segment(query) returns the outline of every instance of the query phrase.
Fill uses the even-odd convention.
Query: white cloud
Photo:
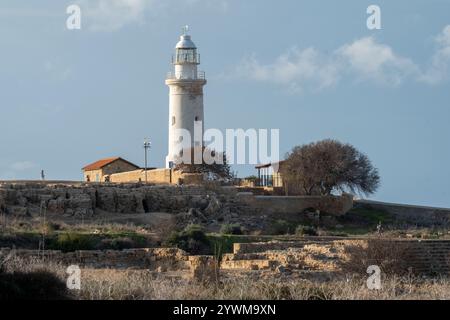
[[[285,86],[296,91],[315,91],[334,86],[342,79],[371,82],[381,85],[395,87],[407,81],[420,81],[432,84],[440,83],[447,79],[450,71],[450,25],[447,25],[435,39],[437,47],[432,57],[431,65],[423,71],[420,67],[409,58],[399,55],[388,45],[377,42],[374,37],[365,37],[348,44],[345,44],[328,54],[324,54],[312,47],[302,50],[294,47],[277,57],[274,62],[265,64],[258,61],[254,54],[244,59],[234,71],[237,76],[257,81],[272,83]]]
[[[430,67],[424,73],[421,77],[420,80],[429,84],[436,84],[448,79],[449,74],[450,70],[450,25],[447,25],[438,36],[434,39],[437,46],[436,52],[434,54],[432,58]]]
[[[247,77],[254,80],[260,81],[273,82],[285,85],[291,90],[300,91],[307,87],[313,90],[325,88],[334,85],[338,80],[338,70],[334,62],[329,60],[319,52],[313,48],[308,48],[304,50],[300,50],[294,46],[286,53],[279,56],[274,63],[265,65],[258,62],[254,55],[245,59],[237,69],[241,76]]]
[[[34,7],[30,7],[26,8],[22,7],[18,8],[8,8],[7,9],[5,5],[3,8],[0,8],[0,17],[9,17],[32,18],[36,17],[41,18],[61,18],[61,12],[59,12],[54,10],[42,9]]]
[[[351,67],[347,71],[354,72],[356,77],[362,80],[373,80],[381,84],[400,85],[406,77],[419,74],[419,69],[410,59],[399,56],[388,45],[377,43],[373,37],[366,37],[355,41],[351,44],[344,45],[336,51],[336,54],[343,59],[343,65]]]
[[[82,10],[82,20],[84,14],[89,21],[91,30],[100,31],[113,31],[121,28],[127,24],[133,22],[142,22],[144,17],[144,11],[152,5],[158,2],[154,0],[80,0],[78,3]]]
[[[222,11],[228,11],[228,0],[78,0],[77,4],[80,5],[82,11],[82,24],[87,21],[89,29],[96,31],[114,31],[133,23],[145,23],[147,16],[156,17],[165,12],[176,10],[183,10],[184,7],[189,6],[217,7]],[[84,20],[83,16],[87,19]]]

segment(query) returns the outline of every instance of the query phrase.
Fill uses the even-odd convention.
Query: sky
[[[370,0],[323,1],[319,0],[82,0],[2,0],[0,6],[0,179],[39,179],[41,169],[45,170],[47,179],[82,180],[81,167],[103,157],[120,156],[143,167],[144,152],[142,146],[144,137],[150,137],[152,144],[149,156],[151,166],[163,167],[167,151],[168,126],[168,89],[164,83],[166,73],[172,70],[171,56],[183,26],[187,25],[201,55],[201,70],[205,70],[208,83],[205,87],[205,127],[223,130],[231,128],[280,129],[280,152],[282,156],[294,146],[329,138],[352,144],[367,155],[380,172],[382,186],[370,199],[450,208],[450,0]],[[73,3],[81,7],[81,30],[68,30],[66,8]],[[368,5],[377,4],[381,10],[381,30],[369,30],[366,23]],[[233,166],[239,176],[256,174],[252,165]]]

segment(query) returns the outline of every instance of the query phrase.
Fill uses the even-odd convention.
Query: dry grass
[[[383,288],[377,291],[367,289],[366,280],[361,278],[339,279],[326,282],[315,282],[308,280],[297,280],[264,279],[256,280],[248,278],[235,278],[227,279],[218,285],[205,286],[188,280],[154,277],[149,272],[141,271],[121,271],[111,270],[99,272],[85,270],[82,279],[82,289],[76,296],[80,299],[166,299],[187,300],[192,299],[245,300],[249,299],[268,300],[278,300],[282,299],[297,300],[326,299],[336,300],[349,299],[450,299],[450,283],[449,278],[423,279],[408,277],[404,278],[390,277],[382,282]]]
[[[49,220],[44,224],[37,218],[29,219],[25,218],[11,217],[4,215],[0,215],[0,230],[5,233],[10,233],[12,234],[24,232],[37,233],[41,233],[45,231],[48,234],[57,231],[62,231],[86,233],[120,233],[124,232],[144,234],[149,234],[150,230],[141,226],[139,226],[131,222],[123,223],[104,222],[100,221],[81,223],[76,222],[70,224],[58,219],[53,219]]]
[[[340,248],[343,252],[342,253],[341,266],[344,272],[351,273],[363,274],[369,265],[378,265],[384,273],[391,274],[403,274],[408,271],[407,265],[408,259],[407,251],[409,244],[408,242],[398,242],[387,239],[367,239],[369,240],[359,241],[358,240],[345,242]]]
[[[186,300],[195,299],[244,300],[249,299],[272,300],[285,299],[296,300],[329,299],[337,300],[348,299],[450,299],[450,278],[443,277],[435,278],[421,278],[409,276],[404,277],[392,276],[382,279],[382,290],[368,290],[366,284],[366,278],[356,277],[347,278],[343,277],[335,278],[331,281],[298,279],[287,277],[282,278],[268,277],[254,277],[242,275],[223,277],[221,283],[210,285],[204,285],[182,277],[180,273],[175,277],[168,277],[161,273],[156,273],[145,270],[82,269],[81,278],[81,291],[71,291],[70,296],[75,299],[100,300],[123,300],[128,299],[137,300],[158,299],[162,300],[167,299]],[[66,281],[65,267],[61,265],[36,259],[26,261],[21,259],[13,258],[5,264],[3,272],[13,273],[18,272],[24,273],[38,271],[49,271],[56,275],[61,281]]]

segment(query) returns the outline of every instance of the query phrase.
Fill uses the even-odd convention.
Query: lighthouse
[[[206,83],[205,73],[197,70],[200,63],[200,56],[197,51],[196,47],[188,33],[188,28],[186,25],[175,48],[175,53],[172,58],[173,71],[168,73],[165,83],[169,88],[169,133],[168,154],[166,158],[166,168],[172,168],[176,158],[180,156],[183,151],[186,147],[195,147],[201,145],[203,140],[204,122],[203,87]],[[182,141],[184,137],[180,137],[180,129],[185,132],[189,132],[190,136],[190,141]],[[199,141],[198,136],[201,135]]]

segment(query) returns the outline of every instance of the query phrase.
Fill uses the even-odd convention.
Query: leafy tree
[[[367,195],[375,192],[379,186],[380,182],[378,171],[372,164],[368,157],[349,144],[344,144],[335,140],[328,139],[306,145],[294,147],[280,167],[284,183],[288,193],[297,192],[307,195],[329,195],[334,191],[348,191]]]

